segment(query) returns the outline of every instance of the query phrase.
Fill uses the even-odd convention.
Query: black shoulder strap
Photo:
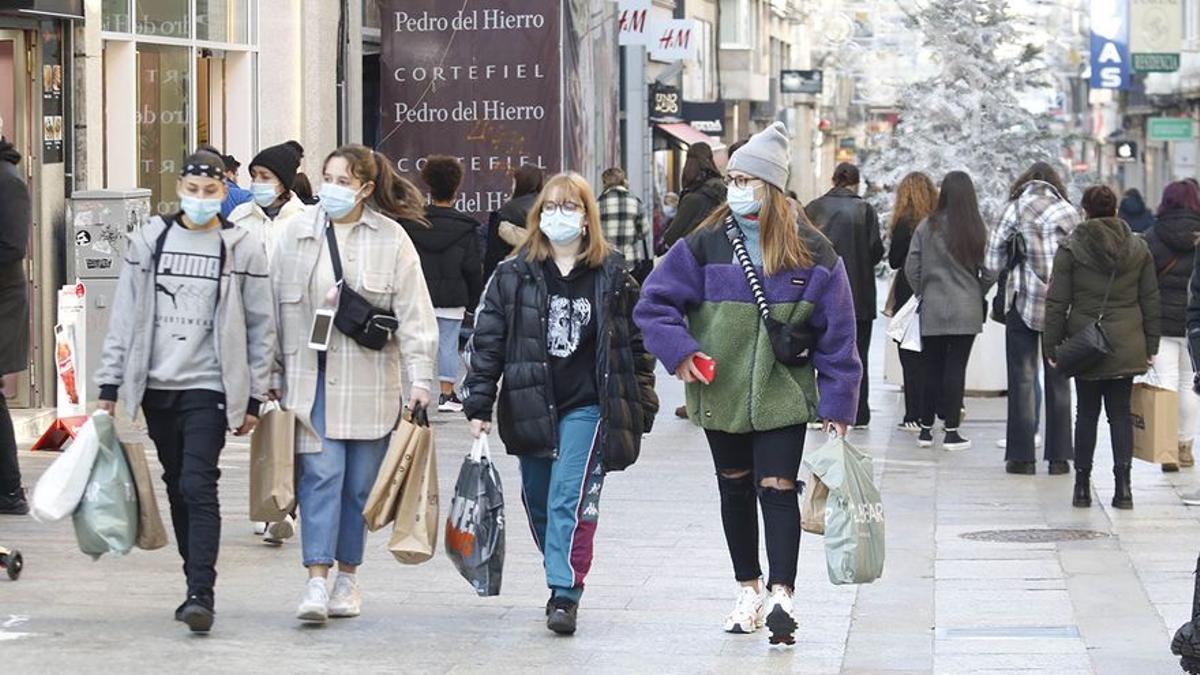
[[[751,289],[755,302],[761,315],[764,320],[770,318],[770,311],[762,285],[744,243],[744,239],[740,229],[735,220],[732,216],[727,216],[725,223],[725,233],[733,247],[736,256]]]
[[[164,228],[156,240],[152,259],[155,267],[155,272],[157,272],[158,262],[160,258],[171,228],[177,221],[179,215],[163,216]]]
[[[326,219],[325,233],[336,282],[341,282],[343,279],[343,271],[340,259],[340,254],[333,225]]]

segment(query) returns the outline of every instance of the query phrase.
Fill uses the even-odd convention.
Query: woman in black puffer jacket
[[[1192,183],[1181,181],[1169,184],[1164,190],[1156,223],[1143,234],[1153,255],[1160,292],[1162,340],[1153,373],[1157,376],[1156,384],[1178,392],[1179,405],[1178,462],[1163,464],[1163,471],[1177,471],[1180,466],[1189,467],[1194,465],[1193,442],[1196,434],[1198,397],[1190,390],[1194,375],[1186,338],[1185,315],[1188,302],[1188,288],[1193,269],[1197,238],[1200,233],[1200,196]]]
[[[489,283],[476,317],[465,411],[476,437],[488,431],[497,397],[499,433],[509,453],[520,457],[523,498],[537,545],[544,554],[546,577],[552,595],[547,608],[547,628],[561,634],[574,634],[577,608],[591,560],[600,493],[605,472],[624,469],[638,458],[642,434],[649,432],[659,404],[654,388],[654,358],[644,350],[641,333],[630,317],[638,296],[638,285],[625,270],[623,260],[603,239],[595,197],[585,179],[574,173],[550,178],[528,216],[528,240],[516,255],[500,263]]]

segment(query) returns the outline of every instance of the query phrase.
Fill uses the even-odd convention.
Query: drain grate
[[[1082,529],[1035,528],[1031,529],[990,530],[971,532],[960,534],[961,538],[969,540],[996,543],[1048,543],[1068,541],[1082,541],[1109,538],[1110,534],[1098,531]]]

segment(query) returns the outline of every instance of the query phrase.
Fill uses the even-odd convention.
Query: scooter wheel
[[[19,577],[23,568],[23,555],[18,551],[12,550],[7,557],[7,575],[11,580],[16,581]]]

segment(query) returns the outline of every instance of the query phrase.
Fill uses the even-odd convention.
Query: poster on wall
[[[393,162],[401,173],[425,190],[419,176],[426,157],[437,154],[458,157],[466,173],[455,207],[486,223],[488,212],[499,209],[510,197],[511,171],[525,164],[540,166],[550,174],[561,170],[563,147],[562,71],[560,62],[561,0],[481,0],[465,5],[437,0],[386,0],[381,3],[383,25],[381,59],[381,134],[378,149]]]
[[[42,44],[42,144],[42,161],[46,164],[63,162],[64,152],[64,122],[62,44],[60,28],[54,22],[44,22],[41,32]]]

